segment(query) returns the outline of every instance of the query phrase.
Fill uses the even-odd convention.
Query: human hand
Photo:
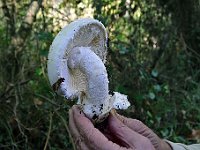
[[[172,150],[168,143],[158,137],[153,131],[140,121],[135,119],[127,118],[116,113],[109,115],[114,117],[110,117],[109,125],[108,129],[109,128],[113,134],[114,135],[120,138],[120,140],[126,142],[128,138],[129,139],[134,140],[135,142],[134,144],[139,146],[145,144],[146,137],[148,139],[146,142],[149,140],[155,149],[156,150]],[[117,126],[121,124],[116,122],[122,121],[120,122],[122,123],[121,126],[123,127]],[[130,130],[128,133],[128,131],[127,126]],[[125,131],[127,130],[127,132]],[[126,139],[123,139],[124,138]],[[147,148],[148,150],[148,147]]]
[[[101,150],[116,150],[114,149],[123,150],[129,149],[133,150],[137,149],[138,150],[162,150],[160,149],[165,147],[161,146],[163,141],[156,136],[152,131],[143,124],[137,120],[125,118],[115,113],[111,113],[106,122],[102,127],[99,127],[102,129],[99,130],[95,128],[91,121],[87,118],[85,116],[80,110],[77,106],[73,106],[71,110],[69,112],[69,127],[77,149],[86,150],[96,149]],[[172,150],[170,149],[161,149],[164,150]]]
[[[77,107],[79,106],[73,106],[72,109],[69,110],[69,126],[70,132],[74,141],[74,144],[78,150],[120,150],[125,150],[125,148],[120,147],[120,146],[113,142],[108,140],[98,129],[94,127],[93,123],[86,117],[85,116],[83,112]]]

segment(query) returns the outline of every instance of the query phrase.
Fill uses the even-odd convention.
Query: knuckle
[[[140,121],[136,119],[134,119],[132,125],[132,126],[136,131],[140,131],[141,129],[145,129],[145,128],[144,124]]]
[[[152,144],[149,139],[145,138],[143,139],[143,143],[146,143],[144,144],[143,145],[143,149],[153,150],[154,148]]]

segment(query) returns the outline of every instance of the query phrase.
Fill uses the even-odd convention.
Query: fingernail
[[[112,119],[113,118],[114,118],[120,122],[124,123],[123,122],[123,117],[117,113],[118,112],[114,109],[112,109],[110,114]]]
[[[110,113],[111,113],[114,117],[117,113],[115,109],[111,109]]]
[[[110,117],[111,121],[114,121],[121,122],[121,120],[117,118],[119,117],[117,117],[118,115],[116,111],[116,110],[112,111],[111,112]]]

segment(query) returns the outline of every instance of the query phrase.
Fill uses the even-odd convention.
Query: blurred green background
[[[88,0],[31,0],[0,0],[0,114],[0,149],[13,149],[17,150],[26,149],[48,149],[52,150],[63,149],[72,149],[72,144],[68,132],[68,111],[74,102],[69,102],[54,93],[51,88],[48,80],[46,67],[49,48],[54,38],[61,28],[78,18],[88,17],[92,17],[99,20],[106,26],[109,36],[109,46],[106,66],[108,71],[111,90],[127,94],[132,105],[129,109],[120,113],[126,116],[139,119],[155,131],[160,137],[168,139],[175,142],[182,142],[187,144],[200,142],[200,26],[200,1],[198,0],[129,0],[100,0],[96,1]]]

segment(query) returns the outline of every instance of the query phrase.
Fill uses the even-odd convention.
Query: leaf
[[[42,105],[43,103],[43,102],[36,98],[35,100],[34,98],[34,104],[37,105]]]
[[[158,75],[158,71],[154,69],[153,69],[151,73],[151,74],[153,77],[157,77]]]
[[[41,41],[52,41],[53,37],[52,33],[48,32],[42,32],[38,34],[38,39]]]
[[[149,98],[153,100],[154,99],[156,98],[155,94],[153,92],[149,92]]]
[[[160,84],[159,86],[158,84],[153,86],[154,90],[156,90],[158,92],[162,91],[161,90]]]
[[[200,140],[200,129],[194,130],[196,129],[192,129],[192,131],[191,135],[189,135],[188,139],[193,140]]]
[[[44,56],[47,57],[48,55],[48,50],[42,49],[44,50],[42,50],[39,52],[40,56]]]
[[[152,112],[147,111],[147,115],[151,118],[153,117],[151,113]]]
[[[35,71],[36,75],[41,76],[42,74],[42,69],[41,68],[37,68]]]
[[[169,130],[167,129],[163,129],[165,130],[161,130],[161,133],[163,137],[167,137],[169,134]]]
[[[167,85],[166,84],[163,88],[166,94],[167,92],[167,95],[170,91],[169,90],[169,86]]]

